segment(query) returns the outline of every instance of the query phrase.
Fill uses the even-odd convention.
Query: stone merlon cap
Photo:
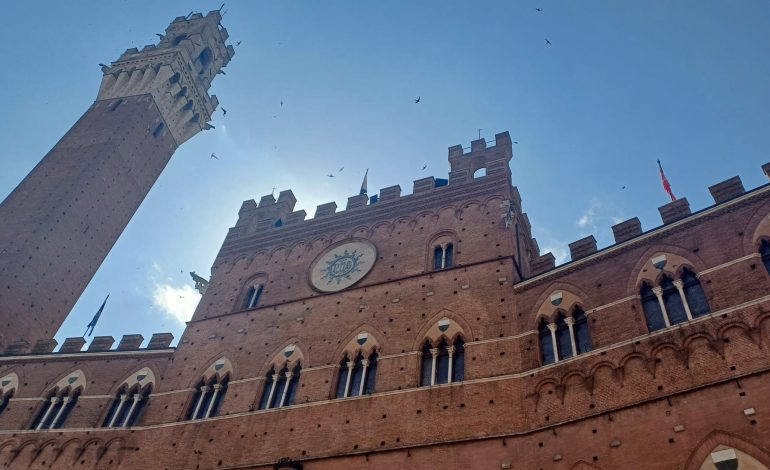
[[[144,338],[141,334],[130,334],[126,335],[123,335],[118,345],[117,350],[119,351],[130,350],[134,350],[139,349]]]
[[[531,263],[531,267],[532,275],[537,275],[550,270],[555,267],[555,258],[552,253],[548,252],[534,259]]]
[[[289,211],[293,211],[294,208],[297,201],[296,197],[291,190],[285,190],[280,192],[277,203],[279,204],[286,205]]]
[[[420,192],[429,191],[435,187],[435,178],[431,176],[431,177],[424,178],[414,181],[413,192],[415,194]]]
[[[677,221],[691,214],[689,203],[686,198],[681,198],[658,208],[664,225]]]
[[[266,207],[264,206],[275,204],[276,201],[274,196],[272,195],[274,194],[268,194],[270,195],[265,195],[261,197],[259,204],[259,207]]]
[[[358,195],[349,197],[347,203],[346,210],[354,209],[364,207],[367,205],[368,200],[368,196],[365,194]]]
[[[709,187],[709,190],[716,204],[722,203],[739,196],[745,193],[745,189],[739,176],[736,176]]]
[[[61,353],[69,353],[80,352],[87,341],[82,337],[71,337],[66,339],[60,348],[58,352]]]
[[[164,349],[169,347],[171,342],[174,338],[173,334],[169,333],[154,333],[151,337],[146,349]]]
[[[394,200],[399,198],[401,194],[401,188],[399,184],[394,186],[387,187],[380,190],[379,199],[380,202],[391,200]]]
[[[620,243],[635,237],[642,233],[641,223],[637,217],[633,218],[612,226],[612,229],[616,243]]]
[[[306,211],[302,210],[294,212],[293,212],[289,214],[286,218],[285,223],[287,224],[291,224],[301,222],[305,220],[306,216]]]
[[[32,354],[45,354],[53,352],[53,351],[59,343],[54,339],[42,339],[37,341],[32,350]]]
[[[331,202],[319,205],[318,205],[316,210],[315,217],[320,217],[325,216],[332,215],[336,212],[337,206],[336,202]]]
[[[593,235],[589,235],[589,236],[569,244],[571,258],[573,261],[587,256],[596,252],[597,250],[597,244],[596,240]]]
[[[4,352],[5,355],[11,355],[24,354],[29,352],[30,346],[28,342],[24,340],[19,341],[11,342],[6,348]]]
[[[111,348],[115,341],[112,336],[96,336],[89,345],[87,351],[91,352],[96,351],[107,351]]]

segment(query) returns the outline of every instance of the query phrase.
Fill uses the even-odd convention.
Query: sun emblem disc
[[[377,254],[376,249],[371,242],[364,240],[356,240],[339,244],[328,249],[317,258],[312,264],[309,277],[311,285],[316,289],[323,292],[334,292],[350,287],[362,279],[373,267]]]

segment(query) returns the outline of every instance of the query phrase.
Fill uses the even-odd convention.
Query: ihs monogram
[[[331,284],[334,280],[338,285],[344,279],[350,279],[351,274],[360,271],[361,264],[360,259],[364,254],[358,254],[358,250],[355,250],[351,253],[346,249],[343,254],[334,254],[334,258],[326,262],[326,266],[323,270],[324,274],[321,279],[327,279],[327,284]]]

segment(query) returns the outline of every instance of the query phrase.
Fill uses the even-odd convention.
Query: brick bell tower
[[[170,24],[158,44],[129,49],[109,66],[102,66],[103,77],[96,100],[78,121],[0,205],[0,350],[15,342],[24,341],[30,344],[54,335],[178,147],[199,132],[211,128],[208,122],[218,104],[216,96],[207,95],[211,82],[234,55],[234,48],[225,44],[229,34],[220,24],[220,12],[213,11],[204,16],[199,13],[177,18]]]

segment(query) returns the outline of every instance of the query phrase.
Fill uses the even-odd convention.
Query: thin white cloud
[[[153,300],[154,306],[165,314],[183,324],[191,319],[195,309],[200,299],[200,294],[189,285],[185,285],[181,287],[175,287],[169,284],[156,284],[154,285]]]
[[[541,250],[542,253],[552,253],[555,259],[555,264],[558,265],[562,264],[568,260],[569,254],[566,248],[566,244],[560,244],[551,246],[551,245],[544,246]]]

